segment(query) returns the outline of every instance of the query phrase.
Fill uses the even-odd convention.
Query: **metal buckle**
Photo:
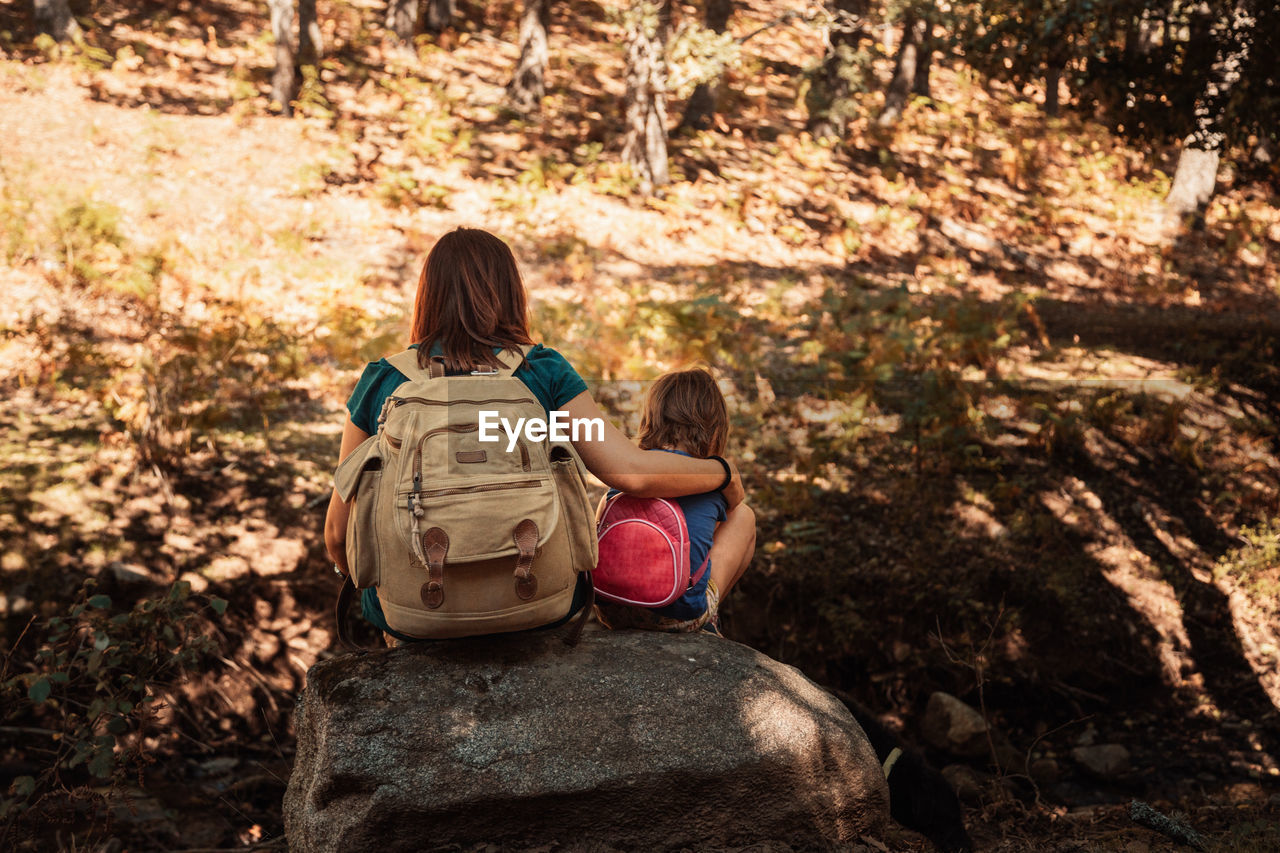
[[[499,374],[499,370],[491,366],[489,366],[483,369],[478,369],[472,370],[470,375],[477,376],[490,376]]]

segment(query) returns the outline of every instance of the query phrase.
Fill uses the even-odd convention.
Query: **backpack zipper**
[[[463,399],[456,399],[447,401],[435,400],[416,396],[408,397],[394,397],[388,398],[393,400],[393,409],[408,403],[413,403],[425,405],[432,405],[447,406],[455,404],[465,404],[478,405],[494,403],[537,403],[537,401],[529,398],[491,398],[479,400]]]
[[[507,483],[491,484],[467,487],[459,487],[436,489],[418,492],[420,498],[426,498],[459,494],[513,489],[534,488],[542,486],[545,481],[541,480],[527,480],[513,483]]]

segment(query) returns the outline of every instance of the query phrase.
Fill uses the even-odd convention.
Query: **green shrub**
[[[15,779],[0,802],[0,820],[12,818],[53,791],[71,789],[99,780],[122,781],[129,770],[146,763],[140,742],[165,691],[177,683],[192,666],[207,664],[214,650],[212,640],[200,633],[200,622],[205,611],[221,616],[227,602],[216,597],[198,603],[186,582],[175,583],[164,597],[139,601],[131,610],[116,610],[109,596],[95,593],[95,580],[89,579],[65,615],[54,616],[27,630],[45,640],[32,659],[31,672],[0,675],[6,731],[19,731],[38,736],[52,747],[44,770]]]
[[[1215,577],[1231,577],[1245,588],[1256,602],[1264,605],[1273,612],[1280,611],[1280,562],[1280,518],[1273,518],[1255,525],[1243,527],[1237,536],[1243,543],[1220,558],[1215,567]]]

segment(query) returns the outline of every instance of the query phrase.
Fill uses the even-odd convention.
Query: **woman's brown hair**
[[[724,454],[728,431],[728,415],[725,400],[710,372],[702,367],[665,374],[650,387],[643,407],[638,444],[643,449],[669,448],[683,450],[698,458]]]
[[[411,335],[413,343],[420,344],[419,362],[426,365],[429,344],[440,343],[447,370],[472,370],[483,365],[500,367],[494,348],[514,349],[533,342],[528,330],[526,293],[511,249],[502,240],[483,230],[460,227],[442,236],[428,255],[419,278]]]

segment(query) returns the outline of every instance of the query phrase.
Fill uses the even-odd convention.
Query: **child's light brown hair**
[[[711,373],[707,369],[696,368],[665,374],[653,383],[646,395],[640,425],[639,446],[644,449],[670,448],[682,450],[696,457],[705,457],[724,454],[727,442],[728,418],[726,402]]]

